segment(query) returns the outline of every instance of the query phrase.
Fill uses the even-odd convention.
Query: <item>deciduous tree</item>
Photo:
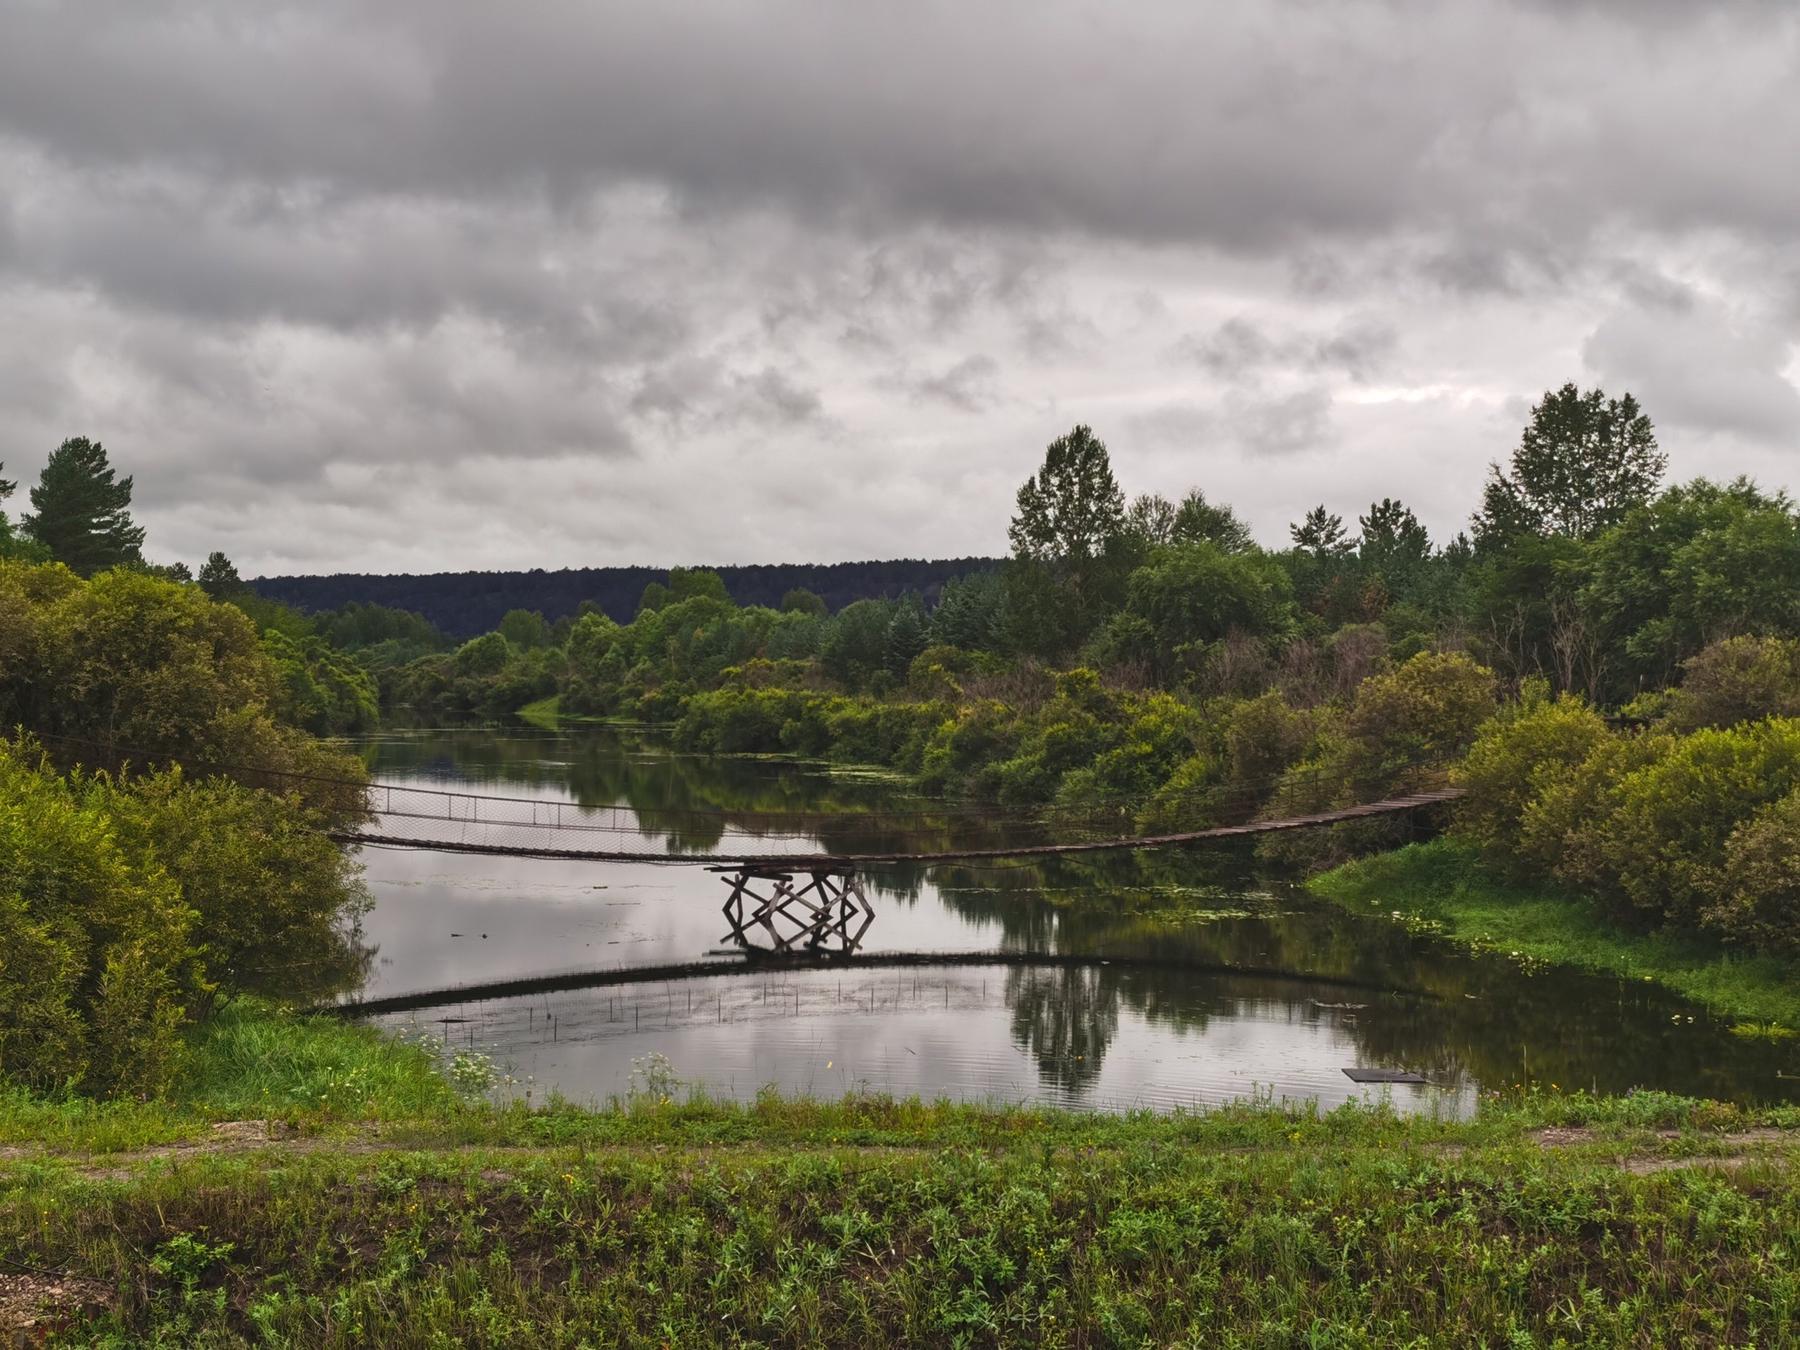
[[[1008,588],[1018,640],[1029,649],[1048,656],[1080,642],[1116,601],[1130,553],[1124,500],[1111,469],[1106,446],[1084,424],[1049,444],[1042,466],[1017,492],[1017,509],[1008,531],[1016,564]]]
[[[1652,424],[1631,394],[1610,400],[1599,387],[1582,394],[1572,382],[1548,393],[1535,405],[1507,471],[1493,464],[1481,511],[1474,517],[1477,541],[1492,544],[1522,534],[1561,535],[1583,540],[1622,520],[1632,507],[1646,503],[1655,492],[1666,466],[1666,457],[1658,448]]]

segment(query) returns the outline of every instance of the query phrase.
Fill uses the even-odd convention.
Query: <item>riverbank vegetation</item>
[[[1800,819],[1800,717],[1767,715],[1800,708],[1800,644],[1788,639],[1739,637],[1720,641],[1691,660],[1683,686],[1638,704],[1651,713],[1641,725],[1613,728],[1578,694],[1553,695],[1543,681],[1533,681],[1485,723],[1454,776],[1468,790],[1454,817],[1450,839],[1351,864],[1314,881],[1315,890],[1348,903],[1437,920],[1462,939],[1634,977],[1652,978],[1722,1011],[1787,1028],[1800,1027]]]
[[[1588,896],[1551,883],[1518,881],[1485,864],[1477,848],[1449,837],[1351,861],[1308,881],[1311,890],[1360,913],[1397,917],[1410,924],[1426,924],[1467,946],[1526,959],[1596,970],[1631,980],[1652,980],[1724,1016],[1738,1019],[1745,1035],[1793,1035],[1800,1026],[1800,973],[1788,957],[1733,949],[1713,938],[1666,928],[1648,929],[1623,926]]]
[[[61,564],[0,560],[0,720],[13,734],[0,744],[0,1076],[43,1090],[68,1089],[96,1095],[155,1094],[178,1073],[182,1029],[240,993],[262,990],[298,998],[356,977],[361,957],[355,922],[366,901],[356,864],[321,832],[355,818],[362,808],[360,761],[328,748],[296,725],[281,664],[245,614],[190,585],[131,569],[106,569],[85,580]]]

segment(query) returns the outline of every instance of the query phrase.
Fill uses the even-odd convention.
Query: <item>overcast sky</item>
[[[1270,545],[1316,501],[1351,517],[1383,494],[1403,497],[1441,540],[1466,522],[1488,461],[1508,454],[1532,399],[1568,379],[1640,396],[1679,476],[1746,474],[1800,486],[1800,27],[1792,4],[1671,0],[1070,5],[1033,0],[605,4],[431,0],[0,3],[0,461],[27,483],[63,436],[98,437],[135,484],[150,557],[196,561],[222,547],[249,573],[814,560],[1003,552],[1013,494],[1054,436],[1083,421],[1105,438],[1126,492],[1204,490],[1237,506]]]

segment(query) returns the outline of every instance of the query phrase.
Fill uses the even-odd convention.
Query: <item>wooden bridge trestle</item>
[[[875,915],[854,870],[814,870],[801,874],[783,870],[740,867],[714,869],[731,888],[722,910],[731,929],[725,939],[747,949],[786,954],[802,950],[812,953],[854,953]],[[766,945],[756,940],[759,928],[768,940]],[[808,877],[797,885],[797,874]]]

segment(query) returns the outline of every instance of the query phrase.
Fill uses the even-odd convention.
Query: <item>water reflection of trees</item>
[[[1654,987],[1558,968],[1532,969],[1498,954],[1479,955],[1381,917],[1364,917],[1319,904],[1291,884],[1258,876],[1249,857],[1174,851],[1056,860],[999,873],[934,868],[942,902],[970,922],[992,927],[1008,949],[1156,960],[1157,966],[1121,964],[1088,968],[1092,978],[1067,985],[1067,1008],[1056,1014],[1046,1006],[1064,986],[1050,980],[1031,981],[1029,1016],[1014,1007],[1014,1031],[1044,1065],[1044,1046],[1091,1044],[1095,1053],[1076,1064],[1092,1082],[1123,1010],[1183,1033],[1201,1033],[1213,1019],[1276,1014],[1330,1027],[1350,1043],[1345,1062],[1417,1070],[1445,1085],[1540,1083],[1616,1092],[1650,1084],[1697,1095],[1770,1100],[1795,1098],[1800,1057],[1791,1046],[1735,1036]],[[1045,1081],[1069,1087],[1066,1067]],[[1098,1021],[1091,1035],[1077,1030],[1082,1018]],[[1220,968],[1254,973],[1219,975]]]
[[[1447,1083],[1466,1075],[1488,1086],[1530,1080],[1618,1092],[1643,1083],[1721,1097],[1793,1098],[1800,1057],[1789,1045],[1735,1037],[1704,1021],[1671,1023],[1691,1011],[1653,988],[1555,970],[1529,975],[1501,957],[1479,957],[1382,919],[1366,919],[1321,905],[1259,871],[1249,849],[1215,846],[975,864],[895,864],[871,871],[864,882],[880,900],[914,900],[932,887],[948,910],[1010,950],[1158,959],[1196,967],[1299,974],[1325,983],[1307,985],[1273,975],[1224,975],[1127,965],[1019,970],[1006,986],[1014,1036],[1033,1055],[1046,1082],[1077,1093],[1099,1073],[1124,1011],[1195,1034],[1215,1019],[1284,1012],[1297,1020],[1328,1024],[1347,1037],[1362,1063],[1419,1069]],[[504,784],[558,789],[585,806],[623,805],[675,826],[655,832],[697,852],[733,832],[767,830],[766,816],[786,813],[807,819],[809,836],[826,852],[924,851],[1022,841],[1017,824],[934,808],[891,779],[837,775],[816,764],[673,753],[651,736],[610,728],[558,737],[466,732],[420,733],[371,741],[364,755],[376,775],[427,774],[491,791]],[[919,811],[902,822],[881,813]]]
[[[1739,1037],[1700,1016],[1690,1025],[1674,1000],[1647,987],[1568,972],[1528,975],[1493,961],[1449,959],[1440,970],[1434,993],[1396,993],[1345,984],[1300,983],[1283,976],[1221,974],[1127,965],[1019,969],[1009,976],[1007,990],[1014,1040],[1034,1057],[1044,1083],[1077,1094],[1098,1076],[1124,1011],[1184,1034],[1199,1034],[1217,1020],[1273,1016],[1329,1028],[1347,1040],[1344,1068],[1354,1063],[1418,1070],[1441,1085],[1495,1087],[1526,1082],[1617,1093],[1643,1086],[1737,1100],[1795,1100],[1794,1055],[1783,1045]]]
[[[477,791],[513,788],[557,789],[585,808],[626,807],[638,815],[640,834],[675,851],[706,852],[716,848],[728,835],[804,840],[807,848],[829,853],[924,852],[1016,842],[1020,838],[1016,813],[993,814],[984,808],[955,806],[920,797],[891,776],[833,771],[820,764],[762,758],[694,755],[672,751],[648,734],[604,727],[563,736],[505,734],[482,730],[417,732],[371,740],[362,749],[373,776],[429,777]],[[894,895],[916,896],[921,872],[909,882],[896,878]]]
[[[1008,971],[1004,996],[1011,1011],[1011,1028],[1014,1041],[1033,1055],[1042,1083],[1075,1095],[1086,1089],[1099,1073],[1107,1049],[1118,1031],[1119,992],[1105,970],[1093,967],[1016,967]]]

